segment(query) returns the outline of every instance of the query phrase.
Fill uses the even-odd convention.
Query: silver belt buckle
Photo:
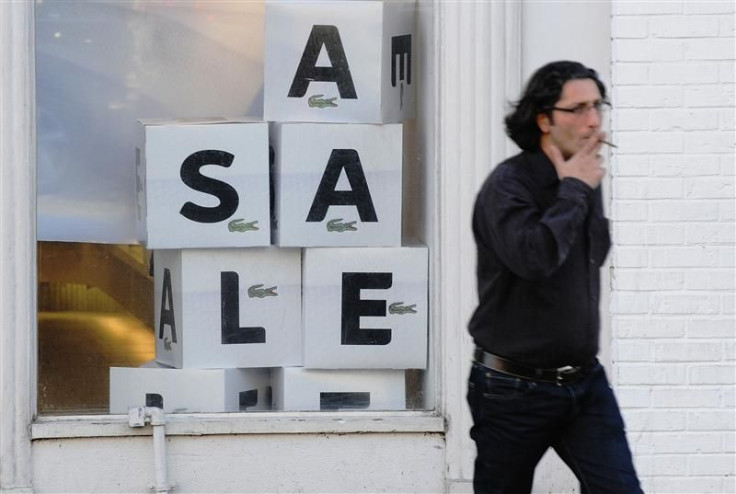
[[[574,367],[569,365],[562,367],[556,369],[556,385],[561,387],[564,383],[564,380],[567,375],[575,373],[579,371],[581,367]]]

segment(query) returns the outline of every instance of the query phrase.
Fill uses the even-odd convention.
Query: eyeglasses
[[[551,107],[550,110],[560,111],[572,114],[577,117],[581,117],[588,114],[591,109],[594,109],[598,115],[601,115],[610,109],[611,103],[600,101],[591,104],[589,103],[582,103],[570,108]]]

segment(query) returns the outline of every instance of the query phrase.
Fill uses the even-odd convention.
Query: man
[[[597,360],[599,333],[599,272],[610,247],[607,219],[603,215],[600,185],[605,172],[600,150],[606,135],[600,131],[607,93],[596,72],[576,62],[560,61],[543,66],[531,78],[522,97],[505,120],[507,133],[523,151],[498,165],[481,188],[474,208],[473,229],[477,245],[477,273],[479,304],[468,326],[476,345],[467,398],[475,421],[470,433],[477,446],[474,483],[475,493],[530,493],[535,467],[546,450],[551,446],[579,479],[582,493],[642,493],[634,468],[621,415],[603,368]]]

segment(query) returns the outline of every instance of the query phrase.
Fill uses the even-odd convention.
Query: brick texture
[[[736,270],[736,208],[734,178],[736,40],[735,35],[736,3],[729,1],[678,1],[658,2],[615,0],[612,11],[612,138],[619,146],[612,154],[610,166],[611,213],[614,248],[611,260],[611,298],[613,379],[620,401],[640,477],[646,492],[718,493],[733,492],[736,460],[736,414],[734,410],[736,375],[736,319],[734,309]]]

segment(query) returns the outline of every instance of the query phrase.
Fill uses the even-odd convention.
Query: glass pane
[[[38,326],[39,348],[38,371],[38,413],[108,413],[109,367],[137,367],[154,358],[153,309],[153,283],[150,274],[148,253],[140,246],[80,243],[38,242]]]
[[[316,371],[301,376],[299,367],[242,369],[213,365],[206,369],[187,366],[175,370],[156,361],[156,346],[172,345],[174,323],[169,318],[179,288],[174,281],[169,297],[165,275],[155,274],[166,254],[136,245],[136,120],[147,118],[197,119],[223,117],[263,118],[264,10],[263,1],[36,1],[38,164],[38,300],[39,356],[38,411],[42,414],[79,414],[124,413],[111,383],[125,382],[142,393],[132,405],[163,406],[168,413],[203,411],[255,411],[275,409],[283,396],[314,381],[338,383],[320,390],[309,405],[300,404],[290,410],[423,409],[426,405],[427,374],[424,370],[359,369]],[[416,151],[416,122],[410,121],[404,126],[403,211],[403,233],[406,238],[421,237],[425,190],[406,191],[407,187],[425,188],[425,172]],[[239,292],[252,288],[257,298],[275,293],[271,286],[245,286]],[[402,299],[394,304],[399,313],[412,314],[412,302]],[[218,278],[217,306],[224,314],[225,291]],[[169,388],[149,389],[154,376]],[[182,401],[172,408],[172,388]],[[219,335],[220,313],[213,329]],[[212,394],[214,389],[222,389],[225,397]]]

